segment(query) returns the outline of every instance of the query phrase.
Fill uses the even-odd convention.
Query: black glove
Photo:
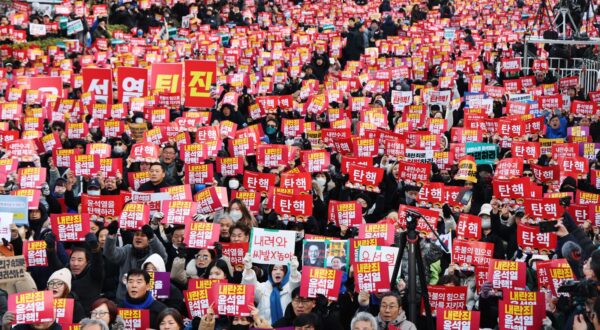
[[[450,206],[449,208],[448,204],[444,204],[442,208],[444,218],[448,218],[452,216],[452,212]]]
[[[116,221],[111,221],[107,228],[108,230],[109,235],[113,235],[117,234],[119,227],[118,221],[114,220]]]
[[[187,254],[187,250],[185,246],[185,245],[182,244],[178,249],[177,247],[177,257],[186,259]]]
[[[89,233],[85,235],[85,241],[87,245],[88,249],[93,251],[97,249],[99,245],[98,240],[95,234],[91,233]]]
[[[2,238],[2,243],[5,247],[9,247],[10,243],[10,242],[7,241],[6,238]]]
[[[144,225],[141,229],[142,232],[147,236],[148,240],[152,240],[150,239],[154,238],[154,232],[152,228],[148,225]]]
[[[45,243],[46,241],[47,249],[52,250],[54,250],[56,245],[56,236],[54,235],[55,234],[51,232],[47,234],[46,234],[44,238]]]
[[[214,244],[216,256],[216,259],[221,259],[223,255],[222,252],[222,246],[220,242],[215,242]]]
[[[183,172],[184,166],[185,165],[183,161],[179,159],[176,159],[175,161],[177,173],[179,173]]]

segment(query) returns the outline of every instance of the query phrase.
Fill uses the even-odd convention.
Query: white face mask
[[[229,212],[229,214],[232,219],[232,220],[237,221],[241,219],[242,217],[242,212],[238,210],[233,210]]]
[[[316,182],[320,187],[324,187],[326,183],[326,178],[322,177],[318,177],[316,178]]]
[[[87,191],[88,195],[95,196],[99,196],[101,192],[99,191],[101,190],[89,190]]]
[[[228,186],[230,189],[234,189],[234,190],[239,188],[239,180],[235,180],[233,179],[228,181]]]
[[[124,153],[125,150],[124,150],[123,146],[122,146],[117,145],[113,147],[113,150],[116,154],[120,154]]]

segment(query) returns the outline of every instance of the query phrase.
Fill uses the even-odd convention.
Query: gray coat
[[[128,244],[122,247],[116,247],[116,238],[109,236],[106,237],[106,241],[104,247],[104,254],[107,259],[110,260],[115,264],[119,265],[119,280],[116,297],[118,301],[123,301],[126,296],[126,287],[122,280],[125,274],[130,270],[136,268],[141,268],[144,261],[151,255],[155,253],[159,254],[166,263],[167,257],[166,250],[159,240],[155,237],[149,241],[149,247],[147,253],[141,257],[134,256],[134,249],[132,245]]]

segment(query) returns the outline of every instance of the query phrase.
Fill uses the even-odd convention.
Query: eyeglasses
[[[95,318],[101,318],[105,316],[105,315],[109,313],[108,311],[93,311],[92,313],[91,311],[91,316]]]
[[[534,175],[534,174],[530,172],[527,172],[523,173],[524,176],[529,177],[533,177]]]
[[[63,131],[62,130],[62,128],[60,127],[54,127],[53,126],[52,131],[59,132]]]
[[[120,146],[124,145],[123,144],[122,142],[116,142],[115,145]]]
[[[398,308],[398,306],[393,304],[391,305],[386,305],[382,304],[380,307],[381,309],[386,310],[392,310]]]
[[[310,299],[302,298],[295,298],[291,301],[294,303],[300,305],[307,304],[311,302],[311,300]]]
[[[198,255],[194,258],[201,260],[209,260],[210,257],[206,255]]]
[[[50,288],[56,288],[60,287],[64,285],[64,282],[56,280],[57,281],[51,281],[47,283],[47,287]]]

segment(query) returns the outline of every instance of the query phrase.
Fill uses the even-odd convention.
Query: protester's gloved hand
[[[182,173],[185,165],[183,161],[179,159],[176,159],[175,161],[177,173]]]
[[[358,296],[358,299],[359,305],[365,307],[369,305],[370,294],[369,293],[365,291],[361,291]]]
[[[298,271],[299,263],[298,259],[295,255],[291,261],[290,266],[292,273],[294,273]]]
[[[55,234],[51,232],[47,234],[46,234],[44,238],[45,243],[46,241],[47,249],[50,250],[54,250],[56,245],[56,236],[54,235]]]
[[[244,268],[247,270],[251,269],[252,267],[252,259],[250,253],[247,253],[243,259]]]
[[[119,230],[119,226],[118,221],[114,220],[115,221],[111,221],[107,228],[108,230],[109,235],[113,235],[117,234],[118,230]]]
[[[41,191],[43,196],[49,196],[50,194],[50,188],[48,184],[49,183],[44,182],[41,186]]]
[[[480,296],[485,299],[486,299],[493,295],[492,293],[493,287],[492,282],[486,281],[481,285],[480,292]]]
[[[187,250],[184,244],[183,244],[177,248],[177,255],[180,259],[181,258],[185,259],[187,255]]]
[[[152,218],[153,218],[154,221],[159,222],[164,218],[164,213],[159,211],[154,213]]]
[[[150,239],[154,238],[154,232],[152,228],[148,225],[144,225],[141,229],[142,232],[147,236],[148,240],[152,240]]]
[[[93,251],[97,250],[99,246],[99,243],[97,238],[95,234],[91,233],[89,233],[85,235],[85,241],[88,248],[89,249]]]
[[[222,244],[219,242],[215,242],[214,245],[215,250],[215,254],[217,259],[221,259],[223,255],[222,250]]]

